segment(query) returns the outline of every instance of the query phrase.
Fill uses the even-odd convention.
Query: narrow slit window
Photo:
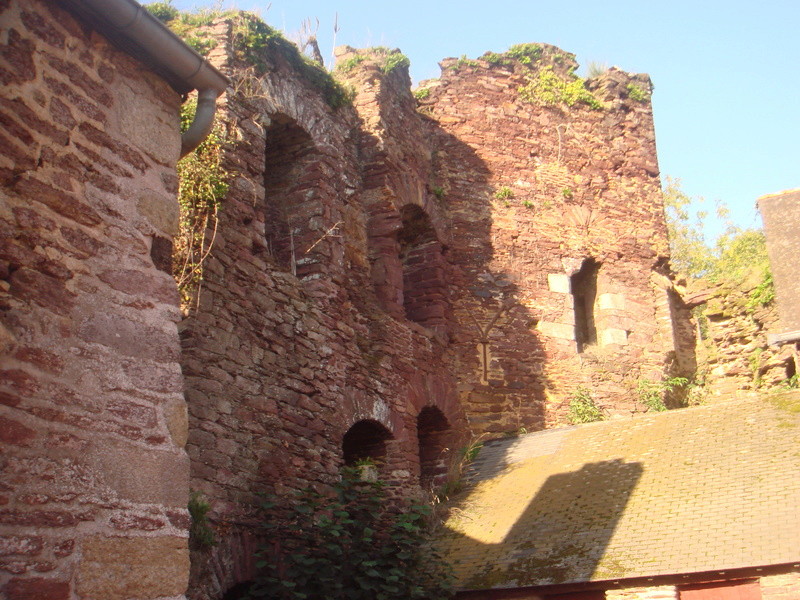
[[[575,336],[578,353],[583,352],[587,346],[597,343],[597,331],[595,321],[595,305],[597,294],[597,281],[600,265],[593,259],[589,258],[584,260],[580,270],[571,276],[571,287],[574,305],[575,327]]]

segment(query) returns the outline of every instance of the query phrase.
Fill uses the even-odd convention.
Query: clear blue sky
[[[713,202],[720,199],[731,208],[731,218],[742,227],[760,227],[754,200],[762,195],[800,186],[800,0],[635,0],[547,0],[377,1],[274,0],[270,3],[251,0],[236,0],[222,6],[254,11],[291,37],[298,32],[304,19],[320,20],[318,36],[323,55],[330,61],[334,18],[338,14],[339,30],[335,43],[361,47],[380,45],[400,48],[410,59],[413,82],[439,76],[438,61],[445,57],[466,55],[472,59],[489,50],[501,52],[517,42],[546,42],[575,54],[583,67],[593,61],[617,66],[627,71],[649,73],[655,85],[653,100],[661,176],[681,178],[686,194],[705,198],[713,216]],[[196,0],[173,0],[177,8],[188,9],[211,4]],[[706,235],[714,237],[722,226],[711,223]]]

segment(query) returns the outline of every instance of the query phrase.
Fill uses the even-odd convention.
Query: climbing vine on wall
[[[265,541],[257,552],[259,573],[247,598],[266,598],[278,600],[377,600],[444,599],[452,597],[450,569],[428,544],[426,532],[426,517],[429,507],[420,505],[394,506],[388,501],[381,483],[360,480],[358,468],[344,468],[341,479],[327,495],[308,488],[299,493],[288,506],[272,498],[262,504],[264,518],[262,531]]]
[[[215,240],[217,228],[217,216],[220,204],[228,191],[231,175],[222,167],[222,155],[226,137],[224,129],[219,123],[215,123],[210,134],[197,149],[178,162],[177,169],[179,182],[180,230],[174,241],[173,258],[173,273],[179,288],[182,311],[187,314],[196,306],[203,278],[203,267]],[[188,128],[194,117],[196,109],[196,99],[185,102],[181,110],[181,124],[184,131]]]

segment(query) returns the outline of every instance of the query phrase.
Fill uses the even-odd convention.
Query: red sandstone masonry
[[[231,126],[237,141],[226,153],[225,166],[236,174],[221,209],[215,244],[207,262],[198,306],[181,324],[190,428],[187,449],[192,460],[192,486],[210,501],[220,544],[206,551],[193,553],[191,599],[217,598],[234,584],[253,576],[249,558],[258,491],[273,491],[283,496],[305,486],[331,483],[343,462],[343,435],[358,421],[378,423],[391,434],[381,468],[382,478],[397,491],[419,493],[420,473],[417,415],[428,405],[440,410],[454,433],[465,429],[453,379],[446,370],[435,334],[387,310],[376,295],[371,281],[368,207],[374,193],[364,186],[364,174],[352,136],[361,124],[348,106],[335,110],[279,56],[267,55],[268,71],[256,84],[234,86],[259,92],[227,96],[221,117]],[[224,41],[211,56],[239,83],[248,73],[231,59],[225,42],[229,26],[222,22],[215,31]],[[290,273],[287,247],[276,222],[285,217],[294,233],[297,256],[297,278]],[[461,443],[454,434],[446,445],[449,450]]]
[[[188,573],[187,529],[188,462],[182,447],[181,416],[185,411],[179,362],[177,294],[171,277],[155,267],[149,255],[152,238],[171,236],[173,226],[158,215],[176,209],[173,181],[179,142],[177,119],[179,98],[166,84],[48,2],[0,3],[4,31],[0,49],[0,114],[0,184],[0,437],[7,451],[0,457],[0,595],[14,600],[49,598],[155,598],[183,594]],[[127,577],[139,578],[137,583],[93,573],[114,573],[120,553],[127,554]],[[164,562],[178,566],[176,571],[156,576]],[[157,124],[144,134],[138,130],[145,121]],[[149,208],[159,204],[174,206],[159,212]]]
[[[522,65],[494,66],[479,60],[474,67],[449,59],[442,63],[442,79],[421,84],[431,90],[419,109],[433,119],[432,136],[439,164],[436,176],[446,192],[444,198],[452,217],[452,245],[448,258],[462,273],[454,306],[457,359],[453,364],[473,432],[532,429],[564,423],[570,397],[578,387],[589,388],[600,406],[613,415],[639,410],[634,392],[638,378],[660,379],[674,351],[667,293],[672,284],[659,273],[666,273],[667,243],[650,105],[627,98],[628,83],[649,91],[649,79],[642,75],[632,76],[614,69],[587,84],[606,105],[599,112],[579,103],[571,107],[539,106],[521,101],[518,88],[528,82],[528,70]],[[576,350],[575,321],[569,279],[589,257],[600,263],[594,312],[599,340],[581,353]],[[573,64],[573,57],[547,46],[535,70],[548,63],[560,72]],[[511,191],[511,199],[496,194],[505,187]]]

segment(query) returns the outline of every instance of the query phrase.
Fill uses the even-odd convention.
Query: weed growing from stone
[[[689,379],[682,377],[673,377],[662,381],[656,382],[646,379],[640,379],[637,383],[637,394],[640,401],[647,407],[649,412],[662,412],[668,410],[665,402],[667,395],[683,389],[689,384]]]
[[[543,48],[541,45],[533,43],[526,43],[524,44],[518,44],[511,46],[505,55],[516,60],[525,65],[529,66],[531,65],[540,59],[543,53]]]
[[[384,73],[388,74],[399,68],[408,68],[410,65],[410,60],[403,54],[398,51],[394,51],[386,56],[386,57],[381,68]]]
[[[627,86],[628,96],[631,99],[638,102],[646,102],[649,98],[649,94],[646,90],[639,86],[630,82]]]
[[[546,106],[564,105],[571,107],[578,103],[584,104],[595,110],[603,109],[602,103],[585,87],[585,81],[578,77],[564,78],[555,73],[552,68],[549,66],[541,69],[537,75],[529,78],[529,83],[518,89],[520,97],[523,101]]]
[[[579,388],[575,393],[570,401],[568,417],[571,424],[581,424],[604,420],[604,417],[602,412],[595,402],[590,393],[586,388]]]
[[[494,192],[494,198],[500,200],[506,200],[510,199],[514,197],[514,193],[512,189],[506,186],[503,186]]]
[[[203,498],[201,492],[191,492],[188,507],[191,519],[190,533],[190,546],[194,549],[201,550],[209,548],[217,544],[216,539],[208,520],[207,514],[210,510],[210,505]]]
[[[351,57],[341,62],[336,65],[336,70],[343,73],[348,73],[354,69],[358,65],[363,62],[364,62],[365,58],[363,55],[358,54]]]
[[[430,88],[420,88],[413,92],[414,96],[417,100],[423,100],[429,97],[431,92]]]

